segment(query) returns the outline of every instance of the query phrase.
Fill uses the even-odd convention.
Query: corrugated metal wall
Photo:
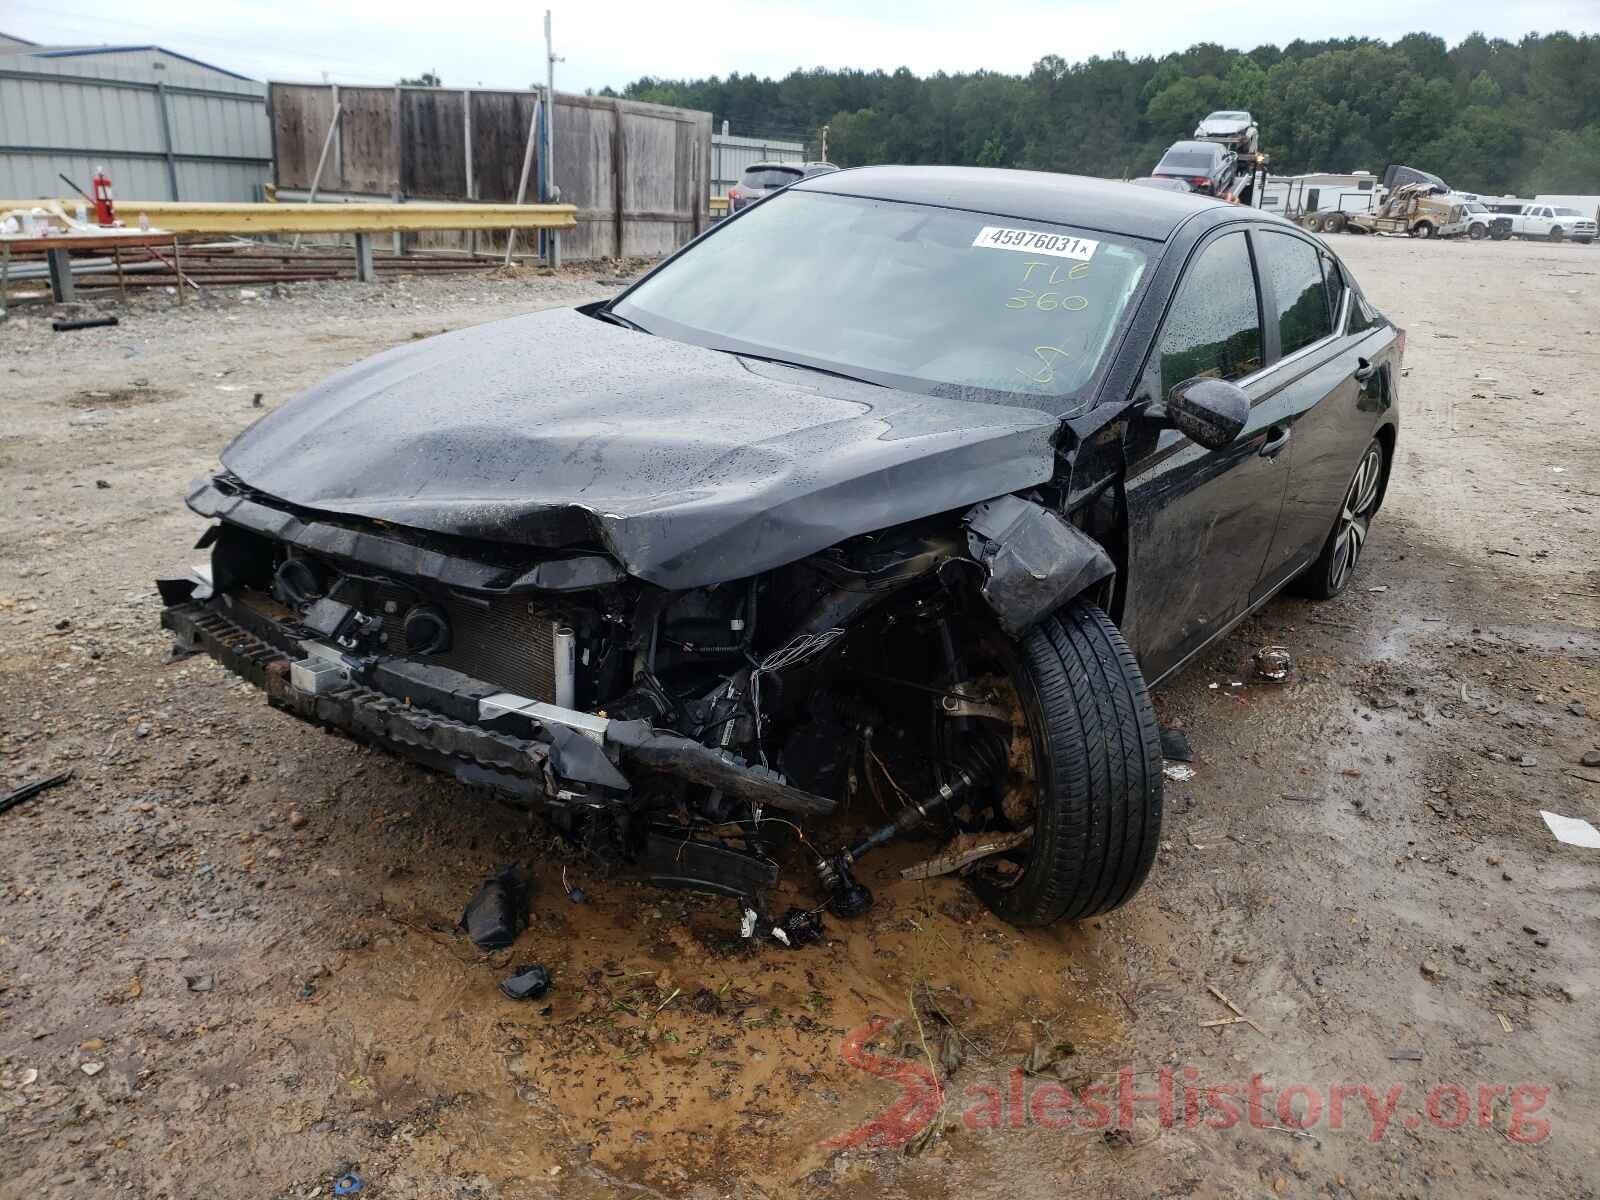
[[[247,201],[260,199],[262,186],[271,179],[271,132],[266,113],[267,86],[153,48],[107,52],[41,50],[0,53],[0,198],[58,197],[70,193],[56,173],[64,173],[86,189],[96,166],[105,166],[119,196],[131,199],[176,199],[202,201]]]
[[[299,193],[310,188],[337,103],[342,115],[319,183],[327,198],[367,195],[457,201],[514,202],[537,92],[419,88],[359,88],[273,83],[270,90],[278,188]],[[671,252],[703,229],[708,221],[710,113],[657,105],[558,93],[553,128],[555,179],[562,201],[578,206],[578,227],[562,235],[563,256],[576,260],[616,255],[651,256]],[[535,201],[543,167],[537,147],[527,201]],[[428,244],[461,244],[459,235],[442,235]]]
[[[711,141],[712,167],[711,189],[714,195],[726,195],[729,187],[737,183],[745,170],[757,162],[802,162],[806,160],[806,144],[798,141],[783,141],[718,133],[713,133]]]

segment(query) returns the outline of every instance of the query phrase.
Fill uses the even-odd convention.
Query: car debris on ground
[[[510,946],[526,926],[529,900],[526,882],[520,871],[512,866],[507,866],[488,879],[468,903],[458,925],[479,948],[486,951],[500,950]]]

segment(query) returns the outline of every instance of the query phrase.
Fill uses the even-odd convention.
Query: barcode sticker
[[[1041,231],[1000,227],[983,227],[971,243],[973,247],[1005,249],[1087,261],[1093,257],[1099,245],[1097,240]]]

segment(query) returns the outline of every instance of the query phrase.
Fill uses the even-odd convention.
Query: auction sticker
[[[972,247],[997,248],[1087,261],[1092,258],[1098,247],[1098,241],[1068,235],[1032,230],[986,226],[979,231],[972,243]]]

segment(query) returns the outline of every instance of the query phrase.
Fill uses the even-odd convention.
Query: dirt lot
[[[183,488],[248,421],[334,369],[405,339],[615,290],[611,268],[537,277],[303,286],[186,306],[142,296],[117,328],[52,335],[44,311],[15,310],[0,343],[0,789],[70,767],[73,780],[0,817],[0,1187],[6,1196],[312,1197],[353,1166],[382,1198],[676,1195],[1006,1196],[1068,1190],[1087,1196],[1593,1196],[1599,1186],[1600,852],[1557,844],[1538,810],[1600,820],[1600,770],[1579,765],[1600,740],[1600,251],[1567,245],[1334,241],[1377,304],[1409,329],[1399,463],[1356,588],[1330,605],[1278,600],[1157,697],[1164,723],[1184,726],[1199,754],[1193,779],[1168,782],[1166,839],[1150,884],[1132,905],[1104,919],[1039,934],[996,923],[957,882],[901,883],[879,868],[875,910],[804,951],[740,942],[731,905],[595,877],[515,812],[276,713],[207,659],[170,660],[150,579],[183,561],[202,524],[182,507]],[[533,864],[534,922],[512,953],[486,958],[450,928],[483,875],[513,860]],[[507,964],[536,960],[556,976],[546,1000],[519,1006],[495,992]],[[1282,686],[1252,677],[1250,655],[1264,643],[1290,647],[1298,668]],[[1227,1127],[1218,1087],[1250,1094],[1262,1104]],[[923,1062],[947,1072],[942,1109]],[[1176,1094],[1166,1121],[1155,1098],[1167,1078]],[[567,902],[562,866],[591,902]],[[933,1136],[902,1144],[934,1112]]]

